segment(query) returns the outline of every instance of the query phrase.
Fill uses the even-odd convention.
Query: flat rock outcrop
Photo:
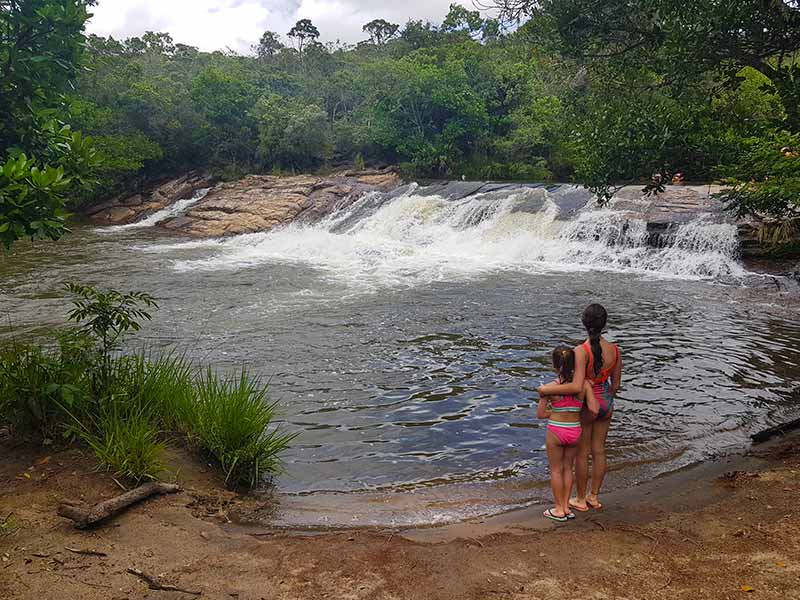
[[[214,182],[213,178],[204,174],[193,172],[158,185],[144,192],[131,195],[119,196],[102,204],[90,208],[87,213],[92,222],[103,225],[119,225],[131,223],[138,221],[169,206],[178,201],[191,198],[198,190],[211,187]]]
[[[238,181],[216,184],[205,197],[183,214],[159,223],[159,227],[198,237],[215,237],[265,231],[292,222],[314,222],[341,208],[348,206],[367,193],[374,191],[388,191],[401,184],[399,176],[393,169],[378,171],[352,172],[326,177],[304,175],[287,177],[252,175]],[[118,203],[94,213],[121,219],[125,222],[132,222],[145,215],[131,211],[127,205]],[[183,199],[176,196],[173,201]]]

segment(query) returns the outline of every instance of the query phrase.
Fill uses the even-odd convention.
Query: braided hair
[[[582,317],[582,322],[588,333],[593,360],[594,370],[594,376],[599,375],[602,369],[603,363],[602,349],[600,341],[603,330],[606,326],[608,314],[605,308],[598,304],[592,304],[584,310]]]
[[[553,366],[558,375],[560,383],[568,383],[572,381],[575,369],[575,354],[573,349],[566,346],[558,346],[552,353]]]

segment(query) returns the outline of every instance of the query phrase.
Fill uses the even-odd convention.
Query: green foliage
[[[267,388],[244,371],[234,377],[219,377],[209,369],[199,370],[183,357],[169,354],[153,358],[146,353],[112,354],[124,333],[140,329],[140,321],[151,317],[145,309],[156,306],[149,295],[134,291],[128,294],[71,284],[68,289],[78,297],[69,316],[82,327],[64,331],[53,348],[11,342],[0,348],[0,422],[9,422],[14,433],[37,433],[42,437],[62,436],[66,441],[79,441],[92,449],[102,467],[132,482],[156,478],[163,469],[162,457],[166,439],[178,436],[219,463],[229,484],[251,486],[280,469],[280,455],[294,437],[274,425],[276,403],[268,401]]]
[[[738,215],[757,214],[783,219],[797,218],[800,213],[800,134],[791,134],[787,132],[781,132],[768,138],[754,137],[742,140],[743,151],[739,160],[720,169],[727,177],[725,181],[729,188],[719,195]],[[747,180],[740,175],[746,174]]]
[[[381,46],[397,35],[399,29],[399,25],[391,23],[383,19],[375,19],[364,25],[362,30],[370,36],[370,43]]]
[[[34,239],[58,239],[66,229],[65,195],[70,186],[70,179],[66,177],[63,167],[56,168],[49,166],[39,167],[36,160],[28,158],[23,152],[16,157],[10,158],[0,166],[0,239],[7,250],[16,239],[27,237]]]
[[[259,60],[264,61],[268,61],[282,50],[285,48],[277,33],[270,31],[265,31],[258,44],[254,49]]]
[[[223,378],[208,370],[200,379],[197,386],[198,398],[193,417],[191,436],[197,444],[220,464],[228,483],[235,485],[253,486],[266,475],[277,473],[280,465],[278,457],[296,435],[283,433],[278,429],[268,429],[275,417],[276,403],[268,401],[265,387],[245,371]]]
[[[362,162],[366,165],[399,163],[408,177],[460,177],[576,181],[588,185],[603,200],[620,185],[640,181],[648,191],[658,191],[678,171],[689,180],[706,181],[720,177],[765,183],[763,170],[751,156],[749,139],[762,139],[769,148],[780,143],[782,132],[797,135],[800,104],[800,9],[796,2],[719,2],[552,0],[497,0],[506,16],[522,19],[518,27],[509,29],[467,3],[453,4],[441,24],[412,20],[401,27],[379,18],[362,26],[369,39],[353,47],[320,43],[320,32],[310,20],[299,21],[289,33],[295,48],[286,47],[275,32],[265,32],[250,57],[221,52],[207,53],[175,43],[168,35],[151,32],[122,42],[90,36],[75,94],[68,100],[75,124],[95,138],[105,194],[141,184],[141,179],[189,168],[206,168],[228,180],[250,172],[286,173]],[[781,213],[779,197],[790,192],[790,183],[781,183],[782,190],[736,183],[738,197],[730,206],[770,214]]]
[[[309,19],[302,19],[297,22],[287,34],[289,37],[294,39],[299,53],[303,55],[305,49],[316,41],[320,35],[319,31]]]
[[[326,114],[319,106],[313,105],[304,106],[296,104],[278,95],[271,95],[260,100],[255,109],[254,114],[259,128],[259,154],[269,164],[298,169],[318,167],[329,158],[331,151],[330,133]]]
[[[159,435],[153,424],[154,420],[146,409],[136,408],[124,402],[116,401],[104,405],[93,423],[89,426],[83,426],[78,429],[78,437],[91,449],[102,466],[117,476],[136,483],[146,480],[155,480],[164,469],[162,460],[165,444],[159,440]]]
[[[42,0],[35,2],[7,2],[0,4],[0,63],[3,73],[0,83],[0,147],[7,156],[0,164],[0,240],[7,249],[15,240],[25,237],[58,239],[65,231],[65,206],[70,190],[89,186],[93,183],[92,172],[99,162],[90,139],[73,130],[64,122],[69,115],[64,93],[76,76],[83,51],[83,26],[88,17],[87,5],[94,3],[78,0]]]
[[[498,0],[494,3],[506,18],[526,21],[520,31],[528,40],[582,66],[580,81],[573,81],[571,104],[577,115],[573,137],[577,179],[595,190],[601,200],[606,199],[617,184],[654,178],[645,189],[657,191],[678,170],[697,180],[707,179],[715,173],[727,173],[734,188],[726,197],[730,206],[740,214],[751,213],[787,216],[797,195],[795,168],[791,161],[778,161],[776,149],[785,135],[800,133],[800,3],[793,1],[766,2],[751,0],[738,2],[614,0],[603,2],[589,0]]]

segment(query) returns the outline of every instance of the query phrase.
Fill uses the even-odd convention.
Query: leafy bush
[[[774,136],[754,137],[743,140],[744,150],[740,159],[733,165],[719,171],[728,176],[725,183],[731,187],[720,194],[729,207],[739,215],[753,214],[783,219],[795,217],[800,213],[800,134],[792,135],[786,132],[780,132]]]
[[[12,342],[0,351],[0,412],[15,429],[28,432],[37,432],[43,437],[50,437],[56,434],[65,418],[65,410],[74,409],[86,402],[89,392],[89,382],[84,363],[73,361],[76,357],[56,351],[49,351],[37,346]],[[65,340],[61,346],[68,352],[73,348]]]

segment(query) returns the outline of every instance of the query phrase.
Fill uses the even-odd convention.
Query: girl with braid
[[[541,395],[536,416],[541,419],[548,419],[545,443],[551,474],[551,486],[556,506],[545,511],[543,516],[554,521],[563,522],[575,517],[569,508],[569,501],[573,483],[573,469],[582,430],[581,419],[581,411],[586,405],[590,413],[597,414],[599,407],[589,382],[585,380],[584,387],[579,393],[548,398]],[[553,366],[558,378],[557,383],[565,384],[573,381],[575,369],[575,352],[569,347],[562,346],[555,349],[552,356]]]
[[[606,450],[606,441],[614,408],[614,398],[621,384],[622,362],[619,348],[605,339],[602,334],[607,322],[607,312],[600,304],[592,304],[585,309],[581,318],[588,335],[586,341],[574,349],[576,363],[575,372],[571,382],[549,384],[538,388],[540,396],[562,395],[579,393],[583,389],[584,383],[588,381],[600,406],[596,416],[585,410],[581,413],[582,436],[578,448],[575,471],[576,497],[569,500],[569,507],[583,513],[591,508],[602,509],[599,495],[607,469]],[[592,459],[591,482],[591,492],[587,493],[589,477],[589,455]]]

